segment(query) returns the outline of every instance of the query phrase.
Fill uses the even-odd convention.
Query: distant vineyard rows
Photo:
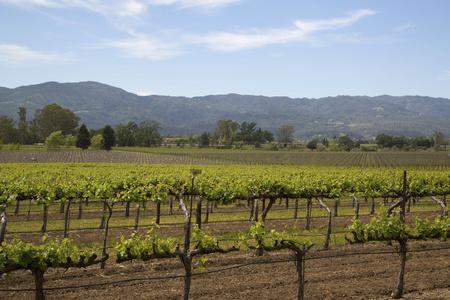
[[[237,164],[248,165],[297,165],[330,166],[371,167],[391,168],[396,167],[419,169],[435,169],[446,170],[450,168],[450,160],[446,152],[432,152],[428,151],[420,152],[305,152],[283,151],[272,152],[266,151],[237,150],[189,149],[145,148],[124,148],[125,151],[80,151],[74,150],[52,151],[0,151],[0,163],[27,163],[31,162],[38,163],[121,163],[144,164],[168,164],[223,165]]]

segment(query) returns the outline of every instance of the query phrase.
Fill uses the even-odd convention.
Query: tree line
[[[160,146],[164,140],[160,132],[163,128],[159,122],[149,120],[138,123],[132,121],[125,124],[117,124],[114,129],[109,125],[99,129],[87,129],[84,123],[79,127],[80,118],[73,112],[54,103],[35,111],[33,120],[27,122],[27,108],[19,107],[18,115],[19,119],[18,123],[12,118],[5,116],[0,117],[0,144],[21,145],[45,144],[49,150],[75,146],[82,149],[92,148],[110,150],[112,146],[129,147],[153,147]],[[179,138],[176,142],[196,144],[199,148],[213,146],[227,149],[244,145],[253,145],[258,148],[261,144],[275,142],[274,133],[258,128],[256,122],[244,122],[240,123],[230,120],[219,120],[213,134],[205,132],[195,138],[191,133],[187,139]],[[278,132],[280,143],[292,143],[293,126],[283,125]]]
[[[419,149],[426,149],[433,148],[436,150],[441,150],[443,147],[445,151],[448,141],[445,137],[443,133],[439,131],[435,131],[429,138],[424,135],[420,135],[414,138],[410,138],[402,136],[392,136],[384,134],[379,134],[375,139],[375,143],[381,148],[392,148],[404,150]]]
[[[109,125],[99,129],[87,129],[84,123],[79,127],[80,118],[73,112],[54,103],[35,111],[33,120],[27,121],[27,109],[19,106],[18,121],[6,116],[0,116],[0,150],[4,144],[9,144],[11,150],[19,149],[19,145],[46,144],[47,149],[60,149],[64,147],[69,148],[75,146],[82,149],[99,149],[111,150],[112,146],[127,147],[157,147],[163,143],[164,139],[160,132],[164,129],[159,122],[148,120],[137,123],[132,121],[125,124],[118,124],[113,128]],[[286,147],[294,142],[293,135],[295,131],[294,127],[289,125],[283,125],[276,131],[277,139],[272,132],[258,128],[256,122],[245,122],[239,123],[230,119],[228,120],[219,120],[214,131],[210,132],[204,132],[198,136],[190,134],[186,137],[172,139],[179,147],[187,144],[201,148],[212,146],[225,149],[240,148],[245,145],[251,145],[255,148],[259,148],[264,144],[269,143],[272,150],[277,150],[279,146]],[[384,134],[379,134],[374,141],[379,148],[394,148],[404,150],[433,148],[437,150],[444,148],[448,143],[442,132],[435,131],[431,137],[421,135],[415,138],[392,136]],[[334,138],[336,150],[350,151],[355,148],[374,149],[363,145],[369,141],[355,140],[346,135]],[[315,138],[306,144],[307,149],[316,150],[321,142],[322,147],[329,148],[329,141],[325,138],[320,141]]]
[[[18,107],[19,123],[12,118],[5,116],[0,116],[0,145],[9,144],[13,146],[17,143],[22,145],[45,144],[48,149],[59,149],[63,147],[70,147],[75,146],[82,149],[86,149],[90,147],[94,149],[104,149],[109,150],[117,144],[116,139],[122,144],[127,143],[126,139],[130,137],[124,137],[123,125],[118,125],[115,130],[109,125],[99,129],[87,129],[84,123],[79,127],[80,118],[73,112],[54,103],[47,105],[44,108],[35,110],[34,120],[27,121],[27,109],[23,107]],[[162,128],[159,123],[152,121],[143,121],[138,125],[136,124],[129,130],[132,134],[133,146],[155,146],[161,143],[162,138],[159,132]],[[115,131],[119,132],[121,135],[117,137]]]

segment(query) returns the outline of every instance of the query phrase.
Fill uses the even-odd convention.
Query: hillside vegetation
[[[382,133],[393,135],[412,137],[424,134],[430,136],[435,130],[443,132],[446,137],[450,134],[450,99],[415,96],[392,97],[387,95],[374,97],[362,96],[341,96],[316,99],[241,95],[236,94],[203,96],[190,98],[153,95],[147,96],[139,96],[118,88],[95,82],[66,83],[48,82],[46,83],[9,89],[0,87],[0,114],[17,119],[18,107],[25,107],[28,111],[28,119],[31,120],[35,110],[43,107],[48,104],[55,103],[74,112],[88,128],[102,128],[107,124],[114,126],[121,123],[125,124],[131,121],[138,123],[145,120],[153,120],[162,124],[163,129],[162,134],[169,135],[180,135],[192,133],[198,135],[205,131],[213,132],[219,120],[231,119],[238,122],[255,122],[264,130],[275,132],[282,125],[287,124],[295,127],[295,137],[305,139],[325,136],[330,137],[346,134],[355,138],[370,138]]]

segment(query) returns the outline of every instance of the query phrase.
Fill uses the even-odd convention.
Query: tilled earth
[[[333,246],[330,250],[324,251],[317,247],[311,249],[307,255],[306,268],[305,299],[388,299],[397,282],[399,267],[399,257],[397,253],[385,254],[378,254],[374,252],[396,252],[396,242],[391,247],[382,243],[358,245]],[[179,259],[156,260],[145,263],[136,261],[117,264],[112,256],[102,271],[98,265],[83,269],[49,269],[45,276],[45,288],[73,287],[45,291],[48,299],[180,299],[182,293],[184,269]],[[279,262],[293,259],[293,254],[288,251],[271,252],[259,257],[244,250],[237,253],[208,255],[205,273],[193,276],[190,299],[295,299],[298,287],[298,279],[293,261]],[[427,249],[450,248],[450,242],[428,241],[408,242],[408,250],[415,251],[406,263],[404,299],[450,299],[450,249],[420,252]],[[8,278],[4,275],[0,279],[0,289],[31,289],[35,286],[30,271],[18,271]],[[212,234],[224,234],[230,232],[248,232],[249,226],[248,222],[210,224],[206,226]],[[72,231],[73,241],[99,241],[103,235],[102,230]],[[34,297],[33,292],[10,292],[0,291],[0,299],[30,299]],[[294,221],[266,221],[266,229],[281,229],[286,225],[293,225]],[[182,235],[182,227],[162,226],[161,233],[168,235]],[[129,236],[132,229],[111,229],[110,237]],[[351,223],[350,217],[338,217],[333,219],[333,226],[343,226]],[[36,234],[21,234],[18,238],[35,242],[38,238]],[[435,219],[436,212],[419,214],[421,218]],[[314,219],[312,226],[324,226],[326,219]],[[408,218],[409,223],[413,220],[414,215],[410,214]],[[370,217],[364,216],[362,221],[368,221]],[[50,233],[51,237],[62,233]],[[226,269],[215,273],[207,272]]]

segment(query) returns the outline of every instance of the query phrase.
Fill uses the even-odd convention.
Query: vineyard
[[[287,165],[309,166],[336,166],[389,168],[424,169],[433,169],[448,170],[450,166],[450,160],[447,152],[420,151],[416,152],[391,151],[387,152],[321,152],[287,151],[235,150],[197,149],[153,148],[120,148],[120,151],[107,152],[103,151],[82,151],[76,150],[48,151],[0,151],[0,163],[25,163],[29,162],[52,163],[121,163],[144,164],[178,164],[201,165]]]
[[[426,296],[430,289],[443,298],[448,297],[449,281],[450,227],[446,197],[450,192],[450,174],[446,169],[446,160],[433,152],[427,162],[425,154],[408,165],[408,172],[398,171],[385,165],[365,169],[347,166],[371,164],[375,156],[351,158],[345,154],[344,166],[316,163],[310,155],[310,165],[264,165],[250,160],[242,165],[229,165],[234,160],[189,154],[112,152],[4,152],[0,154],[3,162],[15,162],[14,154],[21,163],[1,163],[0,194],[1,235],[0,272],[6,274],[0,280],[2,298],[30,297],[35,293],[37,299],[47,299],[90,297],[103,298],[202,299],[217,297],[222,299],[251,298],[265,299],[284,298],[372,298],[412,296]],[[408,162],[409,156],[396,158],[397,167]]]

